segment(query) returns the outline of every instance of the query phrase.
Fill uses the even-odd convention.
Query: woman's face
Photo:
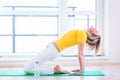
[[[96,29],[97,28],[91,27],[88,29],[88,33],[91,34],[98,35],[98,33]]]

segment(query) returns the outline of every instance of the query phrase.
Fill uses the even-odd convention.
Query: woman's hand
[[[74,70],[72,70],[72,74],[82,74],[82,71],[78,69]]]

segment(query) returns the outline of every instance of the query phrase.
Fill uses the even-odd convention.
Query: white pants
[[[55,46],[51,43],[47,44],[49,45],[45,45],[47,46],[39,53],[35,56],[34,56],[30,62],[25,65],[24,70],[25,72],[30,73],[34,73],[34,68],[36,60],[37,61],[39,61],[39,72],[42,74],[53,74],[54,72],[54,68],[46,67],[48,66],[43,66],[43,62],[44,64],[45,62],[55,59],[58,55],[59,57],[59,53]]]

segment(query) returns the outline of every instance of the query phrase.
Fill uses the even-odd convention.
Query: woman
[[[24,69],[26,71],[24,72],[33,73],[34,71],[34,65],[35,61],[39,61],[40,65],[39,63],[39,69],[41,74],[47,74],[62,73],[68,73],[68,71],[61,69],[59,65],[57,65],[53,68],[51,68],[43,66],[43,62],[44,64],[47,60],[48,61],[55,59],[58,56],[61,51],[72,46],[77,45],[78,45],[78,58],[80,70],[76,70],[72,71],[76,74],[79,74],[84,72],[84,67],[85,69],[84,62],[83,54],[84,52],[84,46],[86,42],[90,47],[91,50],[95,49],[95,54],[97,54],[99,49],[100,43],[101,38],[97,31],[94,27],[91,27],[86,30],[70,30],[66,33],[63,36],[47,45],[42,51],[38,54],[26,65]]]

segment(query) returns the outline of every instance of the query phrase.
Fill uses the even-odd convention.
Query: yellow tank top
[[[69,47],[73,46],[79,43],[86,43],[87,38],[87,34],[86,31],[82,30],[70,30],[61,37],[55,41],[56,44],[59,50],[61,51],[66,48]]]

